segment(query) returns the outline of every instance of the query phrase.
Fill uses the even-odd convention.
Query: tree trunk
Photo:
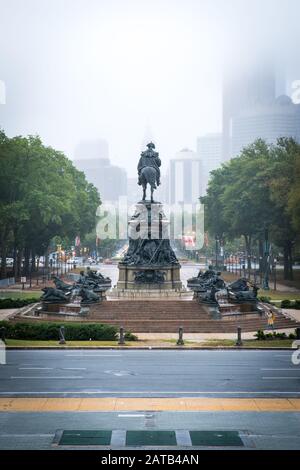
[[[1,279],[5,279],[7,276],[7,270],[6,261],[7,253],[7,249],[6,245],[1,243],[1,262],[0,277]]]
[[[17,268],[18,252],[17,248],[15,245],[13,252],[13,269],[14,277],[16,280],[17,276]]]
[[[19,249],[17,255],[17,277],[19,278],[21,276],[22,266],[23,253],[23,249]]]
[[[251,236],[249,235],[244,235],[246,249],[247,263],[247,268],[250,273],[251,270]]]
[[[285,245],[284,246],[284,279],[287,280],[292,280],[294,279],[293,272],[293,268],[292,249],[292,245],[291,241],[287,241]]]
[[[31,252],[31,266],[30,268],[32,273],[37,271],[36,262],[36,255],[34,251],[32,249]]]
[[[258,242],[259,246],[259,271],[262,272],[263,272],[264,266],[264,251],[263,240],[261,239],[260,238]]]
[[[24,259],[23,272],[24,276],[28,276],[29,274],[30,255],[30,251],[28,247],[25,247],[24,252]]]

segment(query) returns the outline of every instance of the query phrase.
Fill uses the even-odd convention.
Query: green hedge
[[[281,304],[281,308],[283,308],[290,309],[288,308],[296,309],[300,309],[300,300],[290,301],[292,300],[284,299],[286,300],[282,300]]]
[[[5,337],[9,339],[36,340],[59,340],[59,330],[60,326],[65,326],[65,338],[67,341],[78,340],[84,341],[93,340],[117,341],[118,337],[118,328],[115,326],[105,324],[73,323],[35,322],[14,323],[5,321],[0,321],[0,327],[6,327]],[[128,340],[136,340],[137,338],[129,332],[126,332],[125,338]]]
[[[297,338],[296,329],[294,334],[292,333],[291,332],[288,336],[285,332],[280,333],[278,332],[274,332],[266,333],[262,330],[258,330],[258,332],[253,336],[255,336],[257,340],[269,340],[288,339],[295,339]]]
[[[0,298],[0,309],[19,308],[20,308],[27,305],[38,302],[38,299],[36,298],[28,298],[24,299],[16,298],[18,299],[8,298],[3,298],[5,299]]]

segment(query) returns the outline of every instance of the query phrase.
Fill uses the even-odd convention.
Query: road
[[[205,445],[198,447],[191,442],[192,431],[210,432],[220,437],[233,433],[241,439],[243,448],[256,449],[300,449],[300,367],[292,364],[290,351],[262,351],[134,350],[95,350],[13,351],[7,352],[7,365],[0,365],[0,449],[52,449],[65,448],[58,444],[64,430],[76,436],[85,432],[101,431],[111,433],[109,448],[124,450],[130,448],[126,441],[128,432],[138,431],[138,437],[144,440],[145,432],[171,432],[176,434],[176,448],[191,449],[205,449]],[[69,449],[87,448],[83,446],[69,445]],[[132,448],[144,448],[140,443]],[[160,448],[153,444],[154,449]]]
[[[111,396],[146,397],[178,397],[182,396],[235,397],[300,397],[300,367],[292,364],[290,351],[216,351],[193,351],[139,350],[134,351],[118,350],[102,350],[26,351],[7,351],[7,365],[0,367],[0,396],[32,396],[107,397]]]

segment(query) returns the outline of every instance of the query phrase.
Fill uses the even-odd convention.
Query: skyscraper
[[[260,105],[251,107],[232,118],[232,155],[235,156],[239,154],[244,147],[250,144],[258,138],[261,138],[268,143],[275,143],[279,137],[293,137],[296,141],[300,142],[300,104],[294,104],[288,96],[282,95],[271,103],[264,106]]]
[[[169,203],[171,204],[182,203],[189,204],[197,202],[201,193],[201,175],[202,171],[201,166],[201,162],[196,152],[187,148],[185,148],[176,154],[174,158],[170,159],[170,163],[168,173],[168,181]]]
[[[197,153],[200,159],[201,163],[201,195],[205,194],[209,177],[210,172],[220,166],[222,162],[222,133],[211,133],[204,136],[197,138]]]
[[[86,141],[82,142],[76,147],[75,154],[74,165],[80,170],[84,172],[88,181],[94,184],[94,185],[98,190],[102,201],[117,201],[120,196],[125,196],[127,193],[127,175],[124,169],[111,164],[108,155],[108,143],[104,140],[100,139],[93,141]]]
[[[275,73],[273,67],[261,62],[256,63],[251,62],[239,70],[232,69],[224,75],[223,82],[223,107],[222,111],[223,115],[223,127],[222,132],[223,136],[222,149],[222,158],[224,162],[233,156],[232,147],[232,120],[250,108],[268,105],[274,101],[276,93],[276,84]]]

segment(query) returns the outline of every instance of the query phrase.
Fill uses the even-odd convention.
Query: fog
[[[20,134],[39,134],[45,143],[63,151],[72,159],[77,144],[82,140],[104,138],[108,141],[111,161],[115,164],[126,167],[129,175],[134,175],[137,161],[146,128],[150,129],[161,155],[164,170],[169,158],[183,147],[196,148],[196,137],[209,132],[221,132],[222,102],[222,76],[224,72],[238,73],[240,67],[258,60],[265,64],[271,60],[283,78],[280,83],[281,92],[288,91],[292,80],[300,79],[300,61],[298,57],[300,4],[298,0],[169,0],[0,0],[0,79],[5,85],[5,104],[0,104],[0,125],[9,136]]]

